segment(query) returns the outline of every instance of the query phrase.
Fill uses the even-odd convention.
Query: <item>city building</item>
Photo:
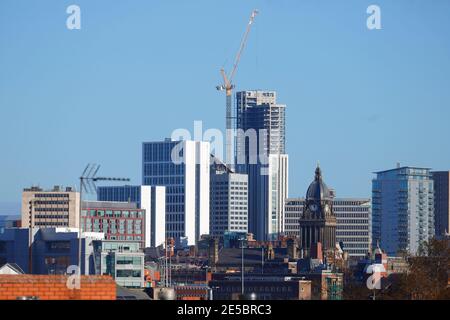
[[[285,105],[276,103],[276,91],[242,91],[236,93],[236,171],[248,175],[248,192],[249,232],[253,233],[256,240],[266,240],[275,239],[280,233],[284,232],[284,202],[288,195],[288,156],[285,151]]]
[[[26,272],[29,272],[29,261],[30,257],[29,244],[29,229],[25,228],[6,228],[0,231],[0,267],[7,263],[17,265]]]
[[[247,240],[249,236],[249,234],[245,232],[225,231],[223,235],[223,248],[239,248],[242,244],[244,241],[244,245],[248,245],[248,241]]]
[[[100,275],[108,275],[112,276],[116,283],[121,286],[129,288],[140,288],[144,287],[145,280],[144,265],[144,253],[141,249],[141,245],[139,241],[102,240],[93,242],[95,262],[95,274]]]
[[[371,218],[371,199],[367,198],[335,198],[333,201],[333,207],[336,218],[336,241],[341,245],[341,249],[348,253],[349,257],[363,258],[370,252],[372,247]]]
[[[311,300],[311,281],[300,278],[302,277],[285,276],[270,276],[246,275],[244,283],[244,295],[247,296],[254,294],[257,300]],[[212,300],[237,300],[241,299],[242,289],[242,284],[240,276],[230,275],[221,279],[214,279],[208,283],[212,291]]]
[[[336,240],[344,251],[348,253],[349,257],[364,258],[371,249],[371,243],[372,239],[371,230],[371,200],[367,198],[333,198],[333,205],[334,211],[336,218]],[[305,203],[304,198],[291,198],[286,200],[285,217],[286,236],[299,237],[299,220],[302,214]]]
[[[300,243],[300,247],[305,256],[312,256],[312,252],[318,244],[323,248],[323,252],[334,251],[336,247],[336,228],[337,222],[333,205],[333,196],[322,178],[321,168],[317,166],[314,180],[310,185],[307,190],[303,212],[299,220],[300,226],[300,231],[299,235]]]
[[[174,238],[179,247],[186,239],[188,245],[193,245],[199,240],[201,235],[209,233],[210,163],[210,142],[192,141],[174,141],[168,138],[164,141],[156,142],[144,142],[142,146],[142,177],[143,185],[160,186],[166,186],[166,236]]]
[[[102,201],[112,201],[133,202],[137,203],[139,209],[145,209],[145,247],[155,247],[165,242],[166,236],[166,195],[165,193],[166,187],[162,186],[136,186],[126,185],[124,186],[103,186],[97,188],[97,200]]]
[[[56,186],[51,190],[44,190],[38,187],[33,187],[24,189],[22,195],[22,210],[21,214],[22,220],[21,227],[37,227],[41,228],[52,227],[60,227],[79,228],[79,214],[80,196],[79,192],[75,191],[70,187],[63,188]]]
[[[30,229],[26,228],[15,228],[5,229],[3,233],[0,233],[0,265],[7,263],[16,263],[21,269],[30,274],[65,274],[69,266],[74,265],[78,265],[79,229],[73,228],[36,228],[32,228],[31,243],[30,247]],[[104,238],[104,233],[99,233],[87,232],[82,234],[82,250],[81,273],[86,275],[90,274],[94,274],[92,259],[93,252],[92,243],[95,240],[100,240]]]
[[[210,290],[207,284],[208,283],[204,284],[191,284],[175,285],[174,288],[177,300],[208,300],[210,297]]]
[[[409,167],[401,167],[398,164],[397,168],[383,171],[376,172],[376,177],[372,181],[372,246],[377,244],[385,250],[388,255],[395,255],[401,251],[406,251],[412,254],[416,254],[423,243],[429,240],[433,237],[435,232],[434,219],[434,185],[429,168]]]
[[[307,279],[311,281],[311,300],[343,300],[343,287],[344,283],[343,278],[343,274],[338,272],[333,271],[328,269],[320,269],[304,273],[299,271],[299,276],[303,276],[306,280]]]
[[[215,237],[223,238],[225,232],[242,232],[247,233],[248,229],[248,178],[246,174],[241,174],[233,172],[229,167],[213,156],[210,172],[210,234]]]
[[[100,232],[104,234],[106,240],[131,240],[138,241],[143,249],[145,247],[146,229],[146,211],[138,208],[137,204],[133,202],[90,201],[82,201],[81,227],[84,232]]]
[[[450,171],[435,171],[431,172],[434,183],[434,193],[435,231],[435,235],[439,237],[444,237],[450,233],[450,190],[449,186],[450,178]]]
[[[33,228],[33,243],[31,248],[32,256],[32,268],[30,273],[35,274],[67,274],[69,266],[78,265],[79,241],[79,229],[73,228]],[[104,239],[104,233],[88,232],[83,232],[81,242],[81,274],[88,275],[95,274],[93,262],[93,241]]]
[[[0,233],[6,228],[14,228],[21,227],[21,216],[19,215],[0,215]]]

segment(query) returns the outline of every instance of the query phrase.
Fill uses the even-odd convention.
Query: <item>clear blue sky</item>
[[[279,102],[287,104],[287,148],[290,158],[290,196],[302,196],[313,177],[316,161],[320,161],[326,183],[336,189],[338,196],[370,196],[372,172],[393,167],[396,163],[450,170],[450,18],[450,0],[375,1],[311,1],[191,0],[114,1],[98,0],[43,1],[1,0],[0,8],[0,201],[4,208],[20,201],[21,189],[35,183],[47,188],[53,185],[74,185],[87,162],[101,163],[103,175],[129,176],[134,184],[140,183],[141,141],[161,140],[177,128],[193,129],[193,120],[204,120],[204,128],[224,128],[224,95],[214,90],[220,79],[219,69],[224,66],[229,70],[252,8],[260,10],[235,80],[238,89],[270,89],[278,91]],[[366,8],[373,3],[381,6],[382,30],[369,31],[366,27]],[[82,30],[66,30],[66,7],[74,3],[81,7]]]

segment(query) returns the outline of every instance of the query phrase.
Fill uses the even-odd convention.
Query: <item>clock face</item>
[[[330,212],[330,206],[327,204],[326,204],[324,209],[325,211],[325,213],[329,214]]]
[[[318,208],[317,204],[311,204],[310,203],[309,208],[312,212],[316,212],[318,209]]]

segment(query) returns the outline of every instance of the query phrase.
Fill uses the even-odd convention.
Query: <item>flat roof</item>
[[[431,168],[427,167],[422,167],[406,166],[402,166],[404,167],[400,167],[386,170],[373,172],[375,174],[383,173],[393,171],[397,171],[403,169],[414,169],[427,170],[431,170]]]

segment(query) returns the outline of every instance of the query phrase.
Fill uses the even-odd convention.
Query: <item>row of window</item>
[[[144,211],[129,211],[113,210],[89,210],[89,212],[86,211],[88,210],[82,210],[82,217],[86,217],[87,215],[90,217],[106,217],[127,218],[143,218],[144,214]]]
[[[37,193],[33,195],[35,196],[33,197],[38,198],[69,198],[69,194],[67,194],[63,193],[63,194],[58,193],[52,194],[54,193]]]
[[[54,208],[44,207],[42,208],[38,207],[33,209],[35,210],[33,211],[38,212],[67,212],[70,210],[66,207],[64,208]]]

